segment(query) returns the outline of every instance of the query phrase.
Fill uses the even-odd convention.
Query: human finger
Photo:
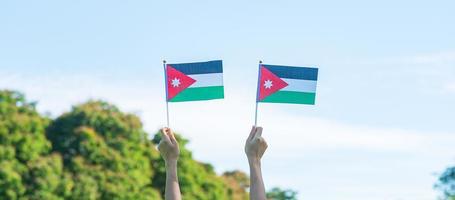
[[[254,126],[253,125],[249,135],[248,140],[251,140],[254,136],[256,131],[256,127]]]
[[[164,128],[162,129],[161,130],[162,140],[167,142],[171,142],[171,141],[168,135],[169,129],[170,128]]]
[[[168,135],[170,139],[170,140],[173,144],[177,144],[178,143],[173,132],[171,131],[169,131]]]

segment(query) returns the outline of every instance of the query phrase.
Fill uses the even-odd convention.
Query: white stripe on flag
[[[222,86],[223,84],[223,74],[221,73],[209,73],[207,74],[201,74],[187,75],[190,77],[196,80],[196,82],[190,86],[190,88],[197,87],[203,87],[218,86]]]
[[[282,80],[284,80],[289,85],[279,91],[289,91],[302,92],[315,93],[316,91],[316,89],[317,81],[308,80],[294,79],[287,79],[283,78]]]

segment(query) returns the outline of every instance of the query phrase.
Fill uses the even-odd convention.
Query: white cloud
[[[447,83],[444,88],[444,91],[451,93],[455,93],[455,82],[449,82],[451,83]]]
[[[443,51],[439,52],[425,54],[422,54],[405,58],[404,61],[406,61],[413,64],[427,64],[444,63],[455,62],[455,51]]]
[[[443,95],[453,91],[453,78],[455,75],[455,50],[449,50],[445,51],[433,52],[406,56],[385,58],[381,60],[371,62],[382,65],[376,73],[381,74],[385,77],[393,77],[397,84],[401,84],[404,82],[414,86],[412,88],[417,90],[423,94],[432,95]],[[393,73],[390,73],[388,69],[393,69]]]

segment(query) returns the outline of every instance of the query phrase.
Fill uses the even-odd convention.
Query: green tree
[[[97,101],[89,101],[89,102],[73,107],[71,111],[62,115],[52,122],[47,130],[47,136],[52,143],[53,151],[62,155],[64,163],[64,169],[70,173],[74,182],[70,199],[103,199],[107,200],[118,199],[161,199],[158,190],[152,187],[152,180],[160,158],[151,141],[147,139],[147,134],[143,131],[142,124],[136,116],[120,112],[118,108],[105,102]]]
[[[451,200],[455,200],[455,167],[450,167],[445,170],[445,171],[439,178],[439,180],[435,187],[439,189],[443,192],[445,199]]]
[[[270,200],[297,200],[297,192],[292,190],[284,190],[277,187],[273,188],[267,192],[267,198]]]
[[[248,175],[243,172],[238,170],[224,172],[222,176],[228,187],[228,193],[232,200],[247,200],[249,195],[247,192],[246,192],[250,185],[250,180],[248,176]]]
[[[17,92],[5,90],[1,90],[0,93],[0,193],[0,199],[9,199],[13,200],[18,199],[63,199],[72,183],[66,176],[62,170],[62,158],[57,154],[50,154],[51,145],[45,136],[45,130],[50,120],[40,116],[36,110],[34,103],[27,102],[23,94]]]

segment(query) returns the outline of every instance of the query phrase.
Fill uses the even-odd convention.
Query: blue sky
[[[436,199],[437,193],[432,187],[439,173],[447,166],[455,164],[455,128],[453,121],[455,110],[455,29],[453,25],[455,1],[385,1],[377,2],[355,1],[189,1],[185,2],[171,1],[162,2],[144,1],[4,1],[0,2],[0,88],[16,89],[26,93],[30,99],[39,101],[38,110],[56,116],[70,109],[72,105],[91,98],[109,100],[125,111],[137,113],[144,121],[146,129],[151,133],[165,124],[163,72],[161,61],[165,59],[172,63],[223,59],[226,100],[216,101],[170,104],[171,126],[192,140],[190,146],[198,160],[213,163],[217,171],[248,168],[242,146],[253,120],[258,59],[270,64],[305,66],[319,66],[320,72],[316,106],[261,104],[259,108],[259,124],[265,128],[264,135],[270,147],[264,158],[264,173],[267,187],[279,186],[298,190],[301,199],[340,199],[417,200]]]

